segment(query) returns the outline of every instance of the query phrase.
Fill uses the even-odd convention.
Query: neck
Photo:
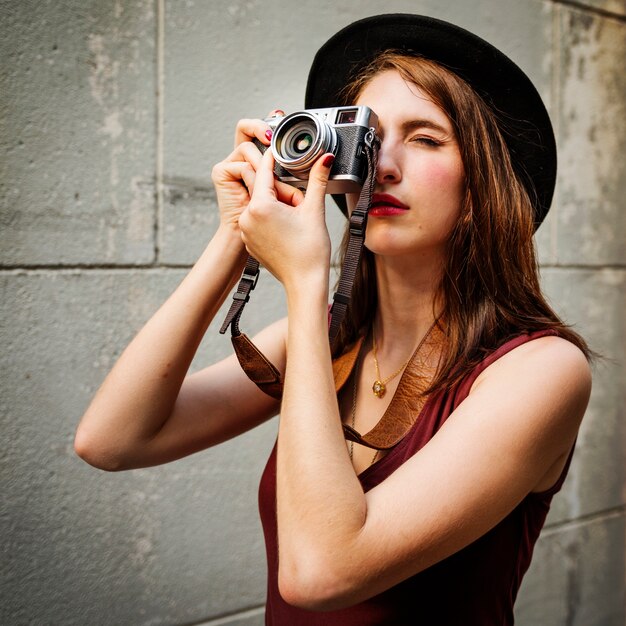
[[[405,351],[407,345],[416,345],[430,328],[439,312],[436,302],[436,293],[441,273],[441,264],[423,263],[413,260],[408,264],[405,258],[376,257],[376,270],[378,289],[378,306],[374,323],[374,330],[380,351],[385,352],[393,350],[392,346],[403,347]]]

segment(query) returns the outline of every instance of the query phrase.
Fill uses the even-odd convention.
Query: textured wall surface
[[[263,624],[265,573],[263,542],[256,511],[256,485],[275,436],[274,422],[222,446],[163,467],[118,474],[95,471],[76,457],[71,444],[79,416],[123,347],[183,277],[217,226],[215,200],[209,175],[212,165],[229,152],[236,119],[301,107],[308,65],[319,45],[342,25],[383,10],[377,1],[191,0],[1,0],[0,75],[0,365],[1,371],[0,624],[174,625],[196,623],[250,626]],[[592,399],[568,480],[553,506],[517,604],[517,622],[524,626],[624,626],[625,530],[626,230],[626,2],[622,0],[387,0],[384,10],[418,12],[453,21],[488,39],[515,59],[536,83],[553,116],[560,152],[559,182],[553,210],[537,235],[545,288],[555,307],[607,358],[596,366]],[[254,332],[286,311],[278,284],[265,274],[244,318],[246,331]],[[210,327],[193,367],[211,362],[229,352],[229,342]],[[328,211],[335,241],[342,225],[336,210]]]

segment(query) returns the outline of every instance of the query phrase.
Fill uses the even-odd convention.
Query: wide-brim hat
[[[437,62],[461,77],[477,92],[505,123],[501,126],[511,157],[513,166],[533,201],[535,228],[541,223],[550,207],[556,180],[556,148],[554,134],[549,116],[539,94],[530,79],[513,61],[488,42],[460,27],[431,17],[409,14],[384,14],[363,19],[348,25],[328,40],[317,52],[310,70],[305,97],[305,108],[320,108],[340,104],[340,93],[380,52],[391,49],[427,58]],[[347,214],[345,196],[333,196],[342,211]]]

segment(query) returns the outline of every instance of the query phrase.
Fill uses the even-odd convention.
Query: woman
[[[268,145],[271,131],[265,122],[244,119],[237,127],[235,151],[212,171],[222,216],[220,228],[189,275],[127,348],[87,410],[77,433],[76,451],[91,464],[110,470],[160,464],[216,444],[255,426],[281,410],[278,440],[261,482],[260,503],[269,560],[268,624],[513,624],[513,603],[552,498],[563,483],[591,387],[585,342],[562,324],[540,295],[531,234],[549,207],[554,184],[554,148],[551,128],[539,96],[521,70],[490,45],[458,27],[420,16],[390,15],[361,20],[338,33],[318,53],[309,78],[307,107],[354,103],[370,107],[378,115],[380,146],[375,192],[353,298],[332,356],[328,341],[327,299],[331,248],[324,218],[324,198],[334,155],[322,155],[312,167],[306,194],[275,180],[271,150],[261,156],[252,138]],[[187,378],[187,370],[204,332],[243,268],[247,249],[283,283],[289,315],[255,337],[256,346],[285,374],[281,403],[253,385],[233,356]],[[382,424],[399,435],[389,448],[373,449],[357,433],[376,432]],[[357,198],[350,196],[338,204],[350,212]]]

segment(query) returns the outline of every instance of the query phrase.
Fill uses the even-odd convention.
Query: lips
[[[369,213],[370,216],[377,217],[389,216],[401,214],[408,210],[409,207],[390,194],[382,193],[375,193],[372,198],[372,204]]]

